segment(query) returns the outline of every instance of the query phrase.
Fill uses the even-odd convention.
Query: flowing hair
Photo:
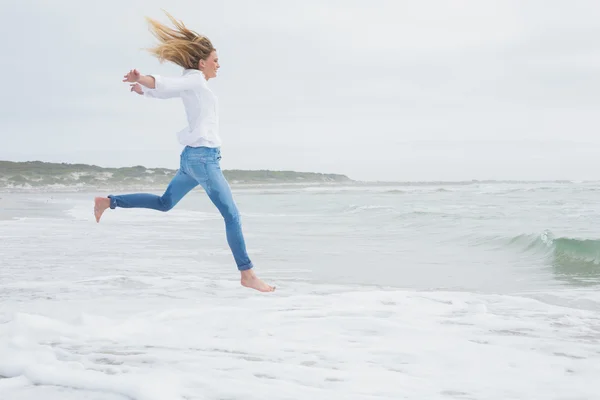
[[[163,10],[175,27],[177,29],[173,29],[153,19],[146,17],[151,33],[159,40],[159,44],[147,50],[162,62],[166,61],[170,61],[180,66],[185,69],[198,69],[198,64],[200,60],[206,60],[215,49],[210,40],[205,36],[199,34],[189,29],[180,21],[178,21],[167,12]]]

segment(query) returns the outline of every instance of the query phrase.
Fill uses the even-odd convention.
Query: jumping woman
[[[161,61],[170,61],[183,68],[182,77],[167,77],[156,75],[143,75],[136,69],[130,70],[124,77],[123,82],[130,82],[131,91],[143,96],[161,99],[181,97],[187,117],[188,126],[177,134],[178,140],[184,147],[180,157],[180,166],[177,172],[161,196],[145,193],[122,194],[95,198],[94,214],[98,223],[105,210],[118,208],[146,208],[165,212],[171,210],[186,194],[200,184],[224,219],[227,241],[241,275],[241,285],[264,292],[270,292],[276,289],[255,276],[253,265],[248,255],[242,230],[239,212],[229,185],[220,168],[221,157],[217,98],[207,84],[208,80],[217,76],[219,65],[216,49],[207,37],[190,30],[182,23],[166,13],[176,29],[170,28],[152,19],[147,19],[154,36],[159,40],[159,44],[149,51]]]

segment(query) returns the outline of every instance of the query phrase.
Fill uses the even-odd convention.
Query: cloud
[[[595,42],[600,5],[592,1],[428,1],[415,2],[346,0],[287,2],[273,0],[252,2],[230,0],[210,3],[171,2],[166,10],[215,42],[223,66],[219,78],[210,82],[220,100],[226,167],[320,170],[345,173],[362,178],[452,177],[468,179],[473,176],[553,176],[561,173],[552,166],[559,147],[543,147],[533,144],[546,141],[599,144],[597,114],[600,85],[600,50]],[[120,78],[132,66],[148,73],[180,74],[178,67],[159,63],[142,50],[154,43],[143,16],[168,21],[160,10],[165,4],[156,0],[88,2],[24,0],[10,3],[2,10],[0,33],[7,56],[0,67],[4,95],[0,101],[0,158],[29,159],[42,157],[111,165],[116,163],[176,166],[178,147],[174,135],[186,122],[178,100],[159,101],[132,96]],[[584,160],[597,168],[599,161],[576,145],[562,147],[561,159]],[[502,157],[519,147],[516,166],[502,165]],[[573,162],[572,175],[588,174],[583,165]],[[466,157],[459,167],[443,162],[457,156]],[[499,141],[511,143],[497,159]],[[537,162],[525,173],[529,153]],[[406,145],[418,141],[431,147]]]

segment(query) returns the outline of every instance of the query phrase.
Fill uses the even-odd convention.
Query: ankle
[[[253,270],[254,269],[250,269],[241,271],[241,279],[243,280],[247,280],[251,279],[256,278],[256,276]]]

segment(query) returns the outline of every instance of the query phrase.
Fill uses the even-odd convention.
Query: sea
[[[271,294],[243,288],[226,240],[223,219],[201,188],[193,191],[169,212],[140,209],[107,210],[98,224],[93,217],[93,197],[135,191],[121,186],[118,190],[50,187],[0,190],[0,400],[227,400],[302,399],[535,400],[600,400],[600,182],[490,182],[489,181],[330,184],[269,184],[231,185],[240,212],[248,250],[258,275],[277,289]],[[161,194],[163,189],[157,186],[147,192]]]

